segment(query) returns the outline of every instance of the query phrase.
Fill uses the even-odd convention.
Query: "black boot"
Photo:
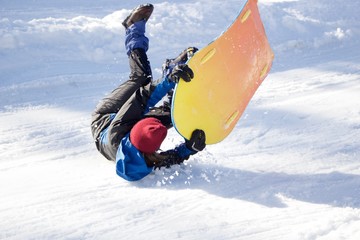
[[[166,59],[166,60],[162,66],[162,76],[163,78],[168,75],[175,66],[179,64],[186,64],[186,63],[198,50],[198,48],[194,47],[189,47],[182,52],[175,58],[171,59]]]
[[[150,17],[153,11],[154,7],[153,5],[148,3],[149,4],[144,4],[140,5],[132,10],[131,14],[122,22],[122,24],[126,29],[136,22],[143,20],[147,21]]]
[[[174,64],[181,63],[186,63],[195,53],[196,52],[198,51],[198,48],[194,47],[188,47],[188,48],[183,51],[183,52],[179,54],[179,56],[174,59],[172,59],[172,63]]]

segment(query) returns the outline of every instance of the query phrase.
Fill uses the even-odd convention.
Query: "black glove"
[[[169,80],[174,82],[177,83],[179,82],[180,78],[184,80],[186,82],[190,82],[193,77],[194,77],[194,73],[193,72],[189,66],[185,64],[179,64],[174,67],[172,71],[169,75]]]
[[[176,164],[181,164],[183,161],[188,159],[188,157],[186,158],[181,158],[178,153],[174,150],[168,150],[164,152],[161,152],[160,155],[165,158],[162,163],[162,165],[168,168],[169,167]]]
[[[205,132],[202,130],[197,129],[195,130],[194,130],[190,139],[185,141],[186,147],[191,150],[196,151],[196,152],[201,151],[205,148],[206,144],[205,142],[206,140]]]
[[[154,167],[155,169],[163,167],[168,168],[172,166],[173,165],[180,164],[184,161],[188,159],[190,157],[182,158],[180,157],[178,153],[174,150],[166,150],[168,151],[158,153],[148,154],[144,154],[144,158],[148,167]]]

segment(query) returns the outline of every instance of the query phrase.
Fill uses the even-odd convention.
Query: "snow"
[[[272,70],[255,95],[233,132],[221,143],[212,145],[180,166],[159,170],[139,182],[129,183],[116,176],[114,164],[100,155],[93,144],[89,126],[91,113],[97,102],[119,84],[127,79],[129,68],[123,45],[124,33],[121,22],[139,1],[47,0],[0,0],[0,235],[0,239],[282,239],[360,239],[360,36],[359,1],[259,0],[259,7],[268,37],[275,54],[275,59]],[[151,48],[148,53],[156,77],[160,76],[161,64],[165,58],[174,57],[188,46],[202,47],[221,34],[237,15],[244,1],[197,0],[173,1],[154,0],[155,9],[147,28]],[[183,140],[172,130],[162,148],[170,148]]]

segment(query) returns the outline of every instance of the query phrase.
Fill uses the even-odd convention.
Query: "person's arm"
[[[171,72],[171,73],[164,77],[160,83],[155,86],[151,86],[150,93],[151,91],[145,110],[145,115],[149,110],[149,109],[155,106],[170,90],[174,88],[176,83],[177,83],[182,79],[187,82],[190,82],[191,80],[194,76],[193,71],[185,64],[180,64],[176,66],[175,66]]]
[[[161,82],[155,86],[151,86],[151,90],[150,91],[151,93],[146,106],[145,110],[145,114],[161,100],[169,91],[175,87],[175,82],[171,81],[166,77],[164,78],[163,78]]]
[[[147,165],[156,168],[166,167],[167,168],[173,165],[180,164],[186,160],[192,155],[196,154],[198,152],[203,150],[206,146],[206,140],[205,131],[197,129],[192,134],[190,140],[185,140],[185,143],[183,143],[173,149],[165,151],[151,157],[145,157],[146,159]]]

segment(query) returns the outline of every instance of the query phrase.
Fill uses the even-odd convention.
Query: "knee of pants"
[[[149,76],[141,75],[135,74],[137,73],[132,73],[130,76],[131,80],[141,85],[142,86],[144,86],[151,82],[151,77]]]

